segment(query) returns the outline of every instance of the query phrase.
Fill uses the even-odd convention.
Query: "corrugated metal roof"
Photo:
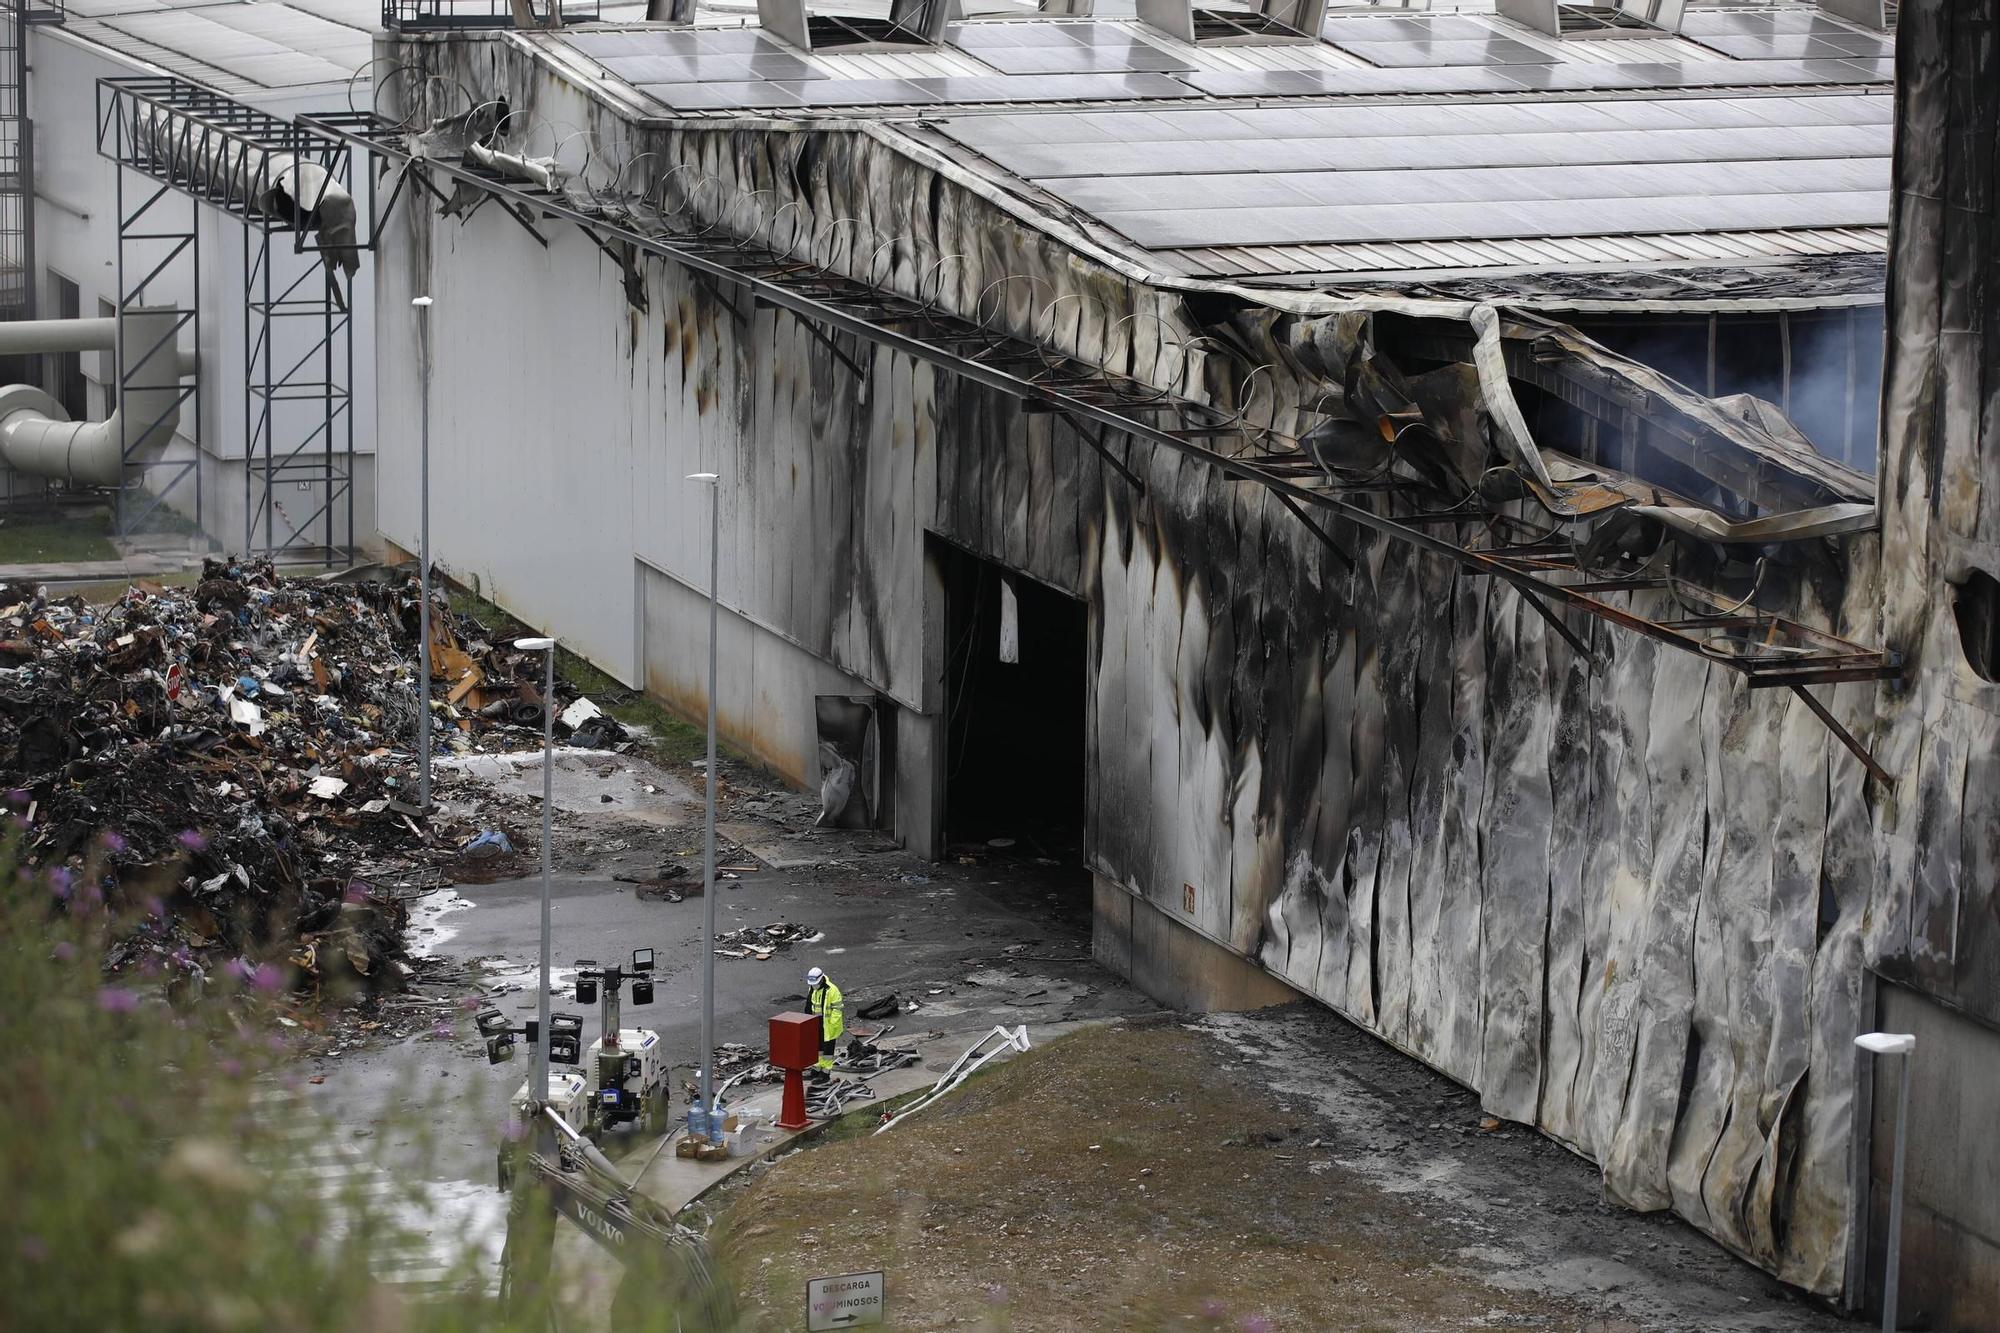
[[[76,0],[68,5],[69,20],[60,27],[36,31],[78,38],[233,96],[346,83],[371,58],[372,32],[379,26],[380,0]]]
[[[931,119],[925,131],[949,137],[992,173],[1021,180],[1185,274],[1223,277],[1413,273],[1471,269],[1750,262],[1786,256],[1879,252],[1887,220],[1892,106],[1886,97],[1850,90],[1836,95],[1677,96],[1621,94],[1483,102],[1476,110],[1442,101],[1396,104],[1297,100],[1190,109],[1166,103],[1093,111],[1051,108]]]

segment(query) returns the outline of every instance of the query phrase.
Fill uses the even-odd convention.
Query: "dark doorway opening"
[[[1089,879],[1084,869],[1088,640],[1084,603],[942,542],[933,546],[945,589],[945,696],[947,719],[945,826],[947,844],[956,852],[1038,866],[1036,880],[1065,904],[1088,909]]]

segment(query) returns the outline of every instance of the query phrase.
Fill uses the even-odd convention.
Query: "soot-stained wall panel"
[[[1512,590],[1401,544],[1350,533],[1353,572],[1272,499],[1189,457],[1134,453],[1144,492],[1100,466],[1068,423],[1052,422],[1048,448],[1024,446],[1022,416],[971,389],[948,389],[938,521],[946,537],[1007,560],[1009,532],[976,497],[1052,489],[1047,472],[1074,464],[1092,478],[1077,511],[1089,563],[1074,590],[1092,605],[1091,854],[1093,869],[1480,1091],[1489,1110],[1538,1125],[1603,1164],[1611,1194],[1636,1208],[1672,1209],[1757,1261],[1812,1289],[1836,1291],[1843,1275],[1860,924],[1872,877],[1859,768],[1799,701],[1782,692],[1751,692],[1729,673],[1594,622],[1573,623],[1593,649],[1586,663]],[[1865,606],[1872,559],[1862,547],[1846,606],[1800,605],[1800,613],[1836,624]],[[1830,692],[1833,707],[1865,730],[1873,692],[1857,685]],[[1013,551],[1051,581],[1060,541]]]
[[[2000,687],[1974,669],[1953,611],[1958,597],[1978,598],[1979,576],[2000,577],[2000,257],[2000,211],[1994,195],[1995,164],[2000,158],[2000,67],[1993,5],[1959,0],[1919,0],[1903,9],[1898,59],[1898,137],[1880,481],[1885,556],[1884,635],[1910,654],[1913,690],[1884,743],[1898,787],[1882,821],[1887,878],[1908,887],[1909,901],[1877,922],[1870,951],[1884,972],[1993,1025],[2000,1025],[2000,876],[2000,782],[1995,781],[2000,739]]]

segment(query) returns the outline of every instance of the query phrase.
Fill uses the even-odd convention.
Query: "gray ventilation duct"
[[[170,310],[132,310],[125,315],[126,354],[133,367],[116,378],[121,386],[119,407],[104,421],[74,423],[60,403],[35,385],[0,387],[0,462],[20,473],[77,484],[119,488],[124,482],[126,465],[157,461],[175,435],[183,395],[179,379],[190,368],[172,344],[182,316]],[[116,352],[116,319],[0,322],[0,355],[96,350]]]

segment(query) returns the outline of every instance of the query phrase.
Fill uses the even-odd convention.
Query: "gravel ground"
[[[719,1247],[763,1329],[793,1329],[807,1277],[886,1269],[892,1326],[901,1328],[1422,1330],[1520,1328],[1592,1330],[1814,1330],[1844,1327],[1670,1218],[1633,1215],[1601,1201],[1593,1168],[1540,1136],[1483,1121],[1471,1096],[1322,1011],[1303,1008],[1228,1018],[1143,1017],[1064,1038],[983,1075],[953,1099],[878,1137],[848,1132],[761,1169],[716,1203]]]

